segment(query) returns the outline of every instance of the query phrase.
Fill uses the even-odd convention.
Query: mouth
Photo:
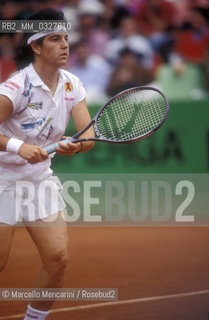
[[[66,57],[68,56],[68,53],[64,53],[59,56]]]

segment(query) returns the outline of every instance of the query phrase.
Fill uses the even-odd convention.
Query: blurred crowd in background
[[[0,19],[5,20],[27,19],[35,11],[48,7],[63,11],[66,19],[71,22],[71,29],[69,35],[70,58],[65,68],[80,78],[87,90],[87,103],[92,104],[104,103],[107,99],[120,91],[131,87],[149,85],[161,88],[170,99],[200,99],[204,97],[209,97],[209,0],[53,0],[26,0],[0,0]],[[13,58],[17,48],[21,34],[0,33],[0,82],[4,81],[16,68]]]

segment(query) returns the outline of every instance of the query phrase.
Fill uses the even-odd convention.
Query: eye
[[[50,41],[57,42],[59,39],[59,37],[55,36],[54,36],[50,38]]]

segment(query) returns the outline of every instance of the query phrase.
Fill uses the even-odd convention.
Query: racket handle
[[[59,145],[58,143],[53,143],[55,144],[52,144],[44,148],[43,149],[49,154],[50,154],[56,151],[56,148],[60,146]],[[69,139],[66,139],[59,141],[65,144],[68,144],[69,141],[71,141],[70,137]]]

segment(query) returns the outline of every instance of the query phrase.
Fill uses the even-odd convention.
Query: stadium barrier
[[[181,101],[171,102],[169,115],[167,120],[161,128],[156,133],[144,140],[138,143],[121,145],[98,142],[92,150],[84,154],[80,154],[72,157],[57,155],[54,157],[52,168],[55,173],[203,173],[208,172],[209,166],[209,101],[208,99],[193,101]],[[71,135],[75,133],[75,129],[71,121],[65,134]],[[94,116],[101,106],[89,106],[90,113],[92,117]]]

